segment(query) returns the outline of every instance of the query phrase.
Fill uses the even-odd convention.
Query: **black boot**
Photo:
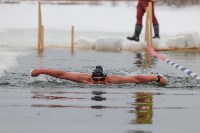
[[[159,24],[155,24],[153,25],[154,29],[155,36],[152,38],[156,38],[160,39],[159,32]]]
[[[127,37],[128,40],[132,40],[139,41],[139,37],[142,29],[142,25],[136,24],[135,28],[135,32],[133,36],[131,37]]]

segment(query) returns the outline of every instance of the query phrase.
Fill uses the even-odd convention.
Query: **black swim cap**
[[[100,65],[96,66],[96,67],[92,74],[92,77],[106,77],[108,75],[103,71],[103,67]]]

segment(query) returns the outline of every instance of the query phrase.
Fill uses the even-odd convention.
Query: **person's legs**
[[[154,2],[152,2],[152,17],[153,21],[152,19],[153,23],[154,31],[155,36],[152,38],[160,38],[159,31],[159,24],[157,19],[155,15],[154,6]]]
[[[139,41],[139,37],[142,29],[142,19],[145,12],[145,11],[141,3],[139,2],[138,1],[137,10],[137,22],[136,22],[134,35],[131,37],[127,37],[128,40],[132,40]]]
[[[142,25],[143,17],[144,14],[146,10],[145,7],[146,9],[145,4],[146,3],[139,1],[138,5],[137,6],[137,12],[136,16],[137,20],[136,24],[141,25]]]
[[[154,30],[154,34],[155,34],[153,38],[159,38],[160,40],[159,29],[159,24],[153,24]]]
[[[142,25],[140,25],[136,24],[135,27],[135,31],[133,36],[131,37],[127,37],[128,40],[132,40],[139,41],[139,37],[142,29]]]
[[[153,21],[152,19],[154,25],[158,25],[159,24],[157,19],[155,15],[154,4],[154,2],[152,2],[152,17]]]

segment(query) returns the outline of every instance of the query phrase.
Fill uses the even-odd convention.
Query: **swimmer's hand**
[[[166,78],[163,76],[157,75],[158,80],[156,81],[162,85],[167,85],[168,81],[167,78]]]
[[[31,73],[32,78],[33,77],[36,77],[40,75],[40,73],[38,69],[34,69]]]

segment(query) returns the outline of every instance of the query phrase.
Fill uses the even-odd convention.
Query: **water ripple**
[[[58,79],[52,77],[46,76],[43,75],[43,77],[36,79],[38,78],[32,78],[29,74],[25,73],[18,73],[8,72],[2,77],[0,77],[0,87],[4,87],[11,88],[9,87],[19,88],[17,87],[24,88],[98,88],[139,88],[143,89],[154,88],[158,88],[177,89],[200,89],[200,85],[198,81],[194,80],[189,77],[184,77],[168,75],[164,75],[168,80],[169,82],[167,86],[163,87],[154,82],[152,82],[145,84],[136,84],[132,83],[122,84],[109,84],[105,85],[99,84],[101,85],[96,84],[90,85],[92,84],[85,84],[77,83],[70,81]],[[124,72],[122,72],[120,73],[118,70],[118,74],[122,74],[123,76]],[[116,73],[116,71],[113,72]]]

